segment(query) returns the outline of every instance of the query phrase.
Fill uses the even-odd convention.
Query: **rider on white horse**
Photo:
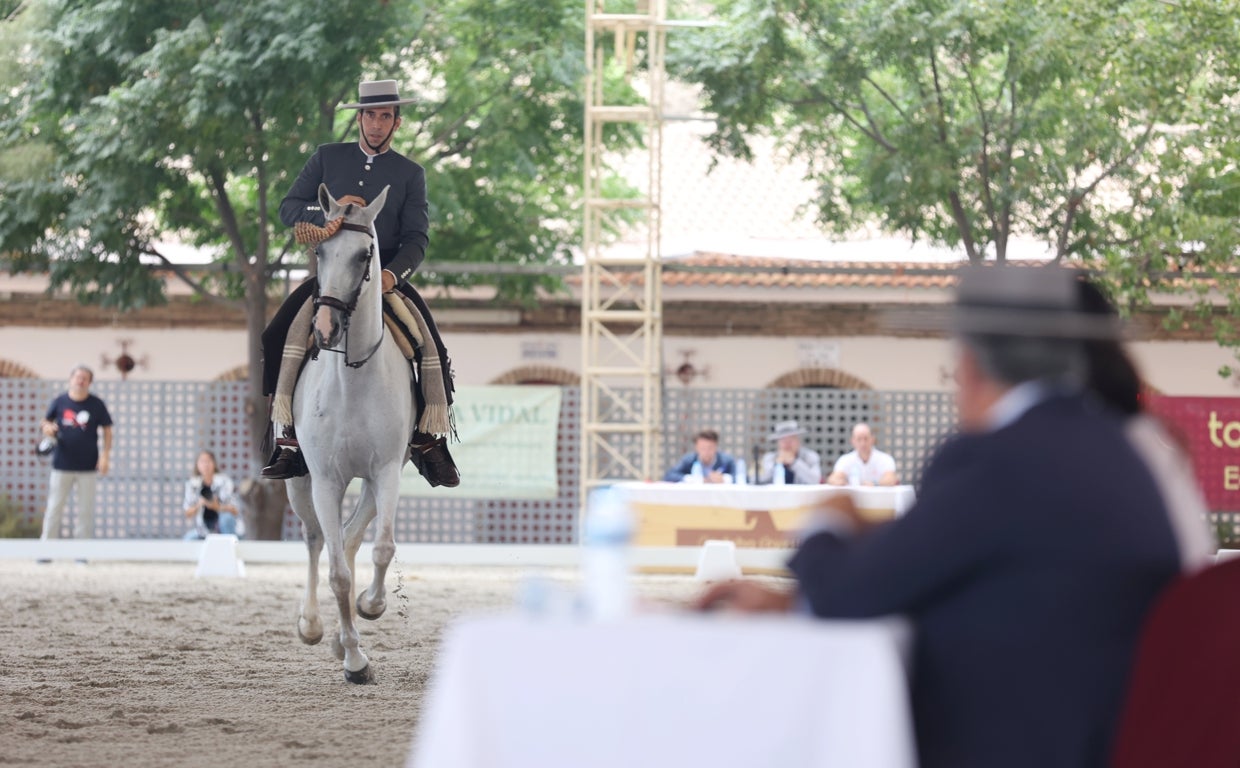
[[[392,136],[401,123],[400,106],[415,101],[400,98],[395,80],[361,82],[358,102],[339,107],[358,110],[359,141],[321,145],[310,158],[280,205],[280,220],[289,227],[303,221],[322,227],[326,222],[318,198],[318,186],[324,183],[341,204],[365,205],[385,187],[390,187],[385,204],[374,223],[378,237],[384,293],[398,290],[429,315],[424,303],[406,282],[425,258],[429,224],[425,172],[421,166],[391,149]],[[263,334],[265,395],[291,389],[292,382],[280,382],[281,362],[289,327],[296,313],[315,291],[313,278],[292,291]],[[460,477],[447,449],[445,435],[415,431],[410,440],[414,463],[431,485],[458,486]],[[272,416],[276,448],[262,476],[282,480],[306,473],[290,418],[284,410],[277,408]],[[432,322],[430,327],[435,349],[440,359],[450,404],[451,379],[446,352]],[[414,387],[419,412],[425,407],[422,391]]]

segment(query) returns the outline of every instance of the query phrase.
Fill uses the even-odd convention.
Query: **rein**
[[[371,281],[371,266],[375,253],[375,242],[372,236],[370,243],[369,254],[366,264],[366,269],[347,303],[335,297],[320,294],[320,284],[316,281],[313,305],[316,312],[321,306],[326,306],[342,313],[342,326],[344,338],[344,349],[318,348],[344,355],[346,367],[358,369],[371,359],[382,343],[386,329],[385,324],[380,322],[380,337],[363,358],[356,361],[350,361],[348,357],[348,332],[351,318],[361,294],[363,283]],[[371,235],[371,227],[348,222],[341,221],[335,231],[325,239],[329,239],[339,230],[348,230]]]

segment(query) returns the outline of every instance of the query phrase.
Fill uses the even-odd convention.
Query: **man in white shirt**
[[[826,482],[833,485],[868,486],[895,486],[898,480],[894,458],[889,454],[874,448],[875,441],[869,425],[865,423],[858,423],[853,428],[851,442],[854,449],[840,457],[835,464]]]

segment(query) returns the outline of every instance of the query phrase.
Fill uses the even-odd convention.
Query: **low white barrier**
[[[158,539],[0,539],[0,559],[28,559],[155,562],[198,562],[205,542]],[[450,565],[532,567],[573,567],[579,563],[581,547],[573,545],[434,544],[397,543],[397,562],[407,565]],[[632,564],[638,569],[650,571],[670,571],[694,573],[701,555],[701,547],[634,547],[632,551]],[[252,541],[242,540],[236,543],[237,558],[247,563],[305,563],[307,555],[303,542]],[[745,573],[782,573],[790,551],[778,549],[736,549],[736,560]],[[358,563],[370,563],[372,544],[364,543],[359,551]]]

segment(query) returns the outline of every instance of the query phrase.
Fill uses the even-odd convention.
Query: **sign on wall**
[[[557,467],[556,442],[561,403],[561,388],[557,386],[462,386],[454,391],[455,421],[460,442],[448,444],[461,475],[461,483],[457,488],[430,487],[411,463],[405,465],[401,478],[401,495],[424,497],[540,500],[557,498]]]
[[[1177,397],[1153,396],[1147,401],[1151,411],[1161,417],[1164,421],[1186,445],[1191,455],[1196,474],[1210,510],[1216,512],[1240,512],[1240,398],[1214,397]]]

